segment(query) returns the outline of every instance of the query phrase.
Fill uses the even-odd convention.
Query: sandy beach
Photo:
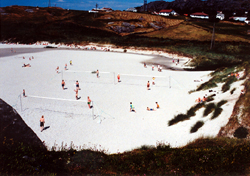
[[[1,89],[0,94],[1,98],[16,109],[26,123],[46,145],[50,150],[53,146],[59,149],[62,143],[68,146],[73,143],[75,148],[90,148],[103,149],[110,153],[115,153],[127,151],[137,148],[143,145],[155,145],[160,142],[169,144],[173,147],[183,146],[195,139],[204,136],[216,136],[222,126],[227,123],[242,88],[241,84],[245,80],[234,82],[231,88],[237,88],[232,96],[228,90],[225,94],[221,92],[221,85],[213,89],[213,92],[201,91],[190,94],[188,92],[195,89],[203,82],[209,80],[209,71],[182,71],[189,58],[179,57],[180,63],[172,62],[177,60],[178,56],[165,53],[129,50],[125,54],[122,49],[112,49],[106,53],[101,47],[94,51],[92,50],[75,49],[64,46],[56,46],[61,49],[45,49],[43,45],[16,45],[0,44],[0,84]],[[222,106],[223,111],[217,119],[210,120],[212,114],[205,117],[202,116],[204,108],[196,112],[196,116],[169,127],[167,122],[180,113],[185,113],[192,106],[196,104],[195,100],[199,97],[208,96],[212,93],[216,94],[214,102],[218,102],[223,99],[229,101]],[[205,124],[195,133],[190,133],[191,127],[201,119]],[[44,114],[46,131],[40,132],[39,119]],[[76,80],[80,83],[79,100],[75,99]],[[89,109],[87,103],[87,95],[93,102],[93,108]],[[166,65],[161,72],[157,71],[157,64]],[[136,112],[130,112],[130,101],[135,107]],[[117,73],[121,74],[121,82],[117,83]],[[22,68],[24,63],[29,63],[32,67]],[[64,91],[61,85],[62,79],[66,81]],[[100,70],[100,76],[98,79],[94,71]],[[156,109],[155,111],[146,111],[147,107]],[[160,110],[156,108],[156,102],[160,103]],[[150,90],[145,86],[150,80]],[[152,77],[155,77],[155,85],[152,85]],[[21,96],[24,88],[27,96]],[[55,69],[59,65],[59,74]],[[145,69],[143,63],[148,63]],[[67,63],[67,70],[63,69]],[[152,64],[156,67],[152,71]],[[11,53],[11,48],[16,51]],[[74,65],[69,65],[71,60]]]

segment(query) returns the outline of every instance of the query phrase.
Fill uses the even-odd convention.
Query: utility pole
[[[97,13],[94,13],[94,18],[98,17],[97,16]],[[96,2],[96,9],[95,9],[97,12],[98,5]]]
[[[48,7],[51,7],[51,4],[50,0],[49,0]]]
[[[214,42],[215,38],[214,40],[215,32],[215,21],[213,25],[213,30],[211,42],[210,51],[212,49],[214,45]]]
[[[144,10],[146,13],[147,9],[147,0],[144,0]]]

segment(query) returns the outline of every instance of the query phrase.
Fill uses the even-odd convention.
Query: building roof
[[[168,10],[162,10],[158,13],[170,13],[174,10],[170,9]]]
[[[190,15],[203,16],[210,16],[208,14],[201,12],[195,12],[197,13],[193,13]]]

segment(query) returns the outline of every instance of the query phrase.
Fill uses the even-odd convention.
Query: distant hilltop
[[[150,12],[154,12],[154,11],[158,12],[163,9],[174,9],[177,13],[182,14],[188,14],[193,13],[198,11],[202,12],[202,11],[208,14],[215,13],[213,12],[219,11],[223,11],[223,13],[231,13],[229,14],[235,13],[239,13],[236,15],[240,15],[245,14],[246,11],[250,11],[250,0],[176,0],[171,2],[161,1],[154,1],[147,4],[147,11]],[[144,6],[137,7],[138,12],[139,11],[144,11]]]

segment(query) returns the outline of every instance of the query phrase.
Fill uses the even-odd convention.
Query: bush
[[[168,123],[169,126],[173,125],[181,121],[187,120],[191,117],[185,114],[178,114],[178,115],[173,118],[175,119],[170,120]]]
[[[241,138],[246,138],[248,134],[248,130],[244,127],[240,127],[236,129],[234,133],[234,137]]]
[[[233,88],[230,92],[232,95],[236,89],[237,88]]]
[[[234,82],[238,80],[237,79],[235,76],[231,76],[227,78],[225,83],[222,87],[222,91],[223,93],[229,90],[230,89],[230,85]]]
[[[211,78],[209,81],[202,84],[196,89],[197,91],[210,89],[211,88],[217,87],[217,84],[215,82],[211,81]]]
[[[194,133],[194,132],[198,131],[198,129],[202,127],[204,124],[204,122],[203,121],[200,121],[196,122],[196,124],[192,127],[191,128],[190,133]]]
[[[209,102],[214,100],[213,96],[216,96],[216,94],[211,94],[213,95],[208,96],[206,102]]]
[[[206,109],[204,111],[203,115],[204,117],[211,113],[213,110],[214,112],[214,110],[216,107],[214,103],[209,103],[211,104],[206,105]]]
[[[211,118],[211,120],[214,119],[220,115],[223,109],[219,107],[218,107],[216,108],[215,108],[214,112]]]
[[[221,100],[221,101],[217,103],[217,107],[220,107],[226,103],[227,103],[227,100]]]
[[[195,112],[201,108],[204,107],[204,101],[203,103],[199,103],[192,107],[187,111],[187,115],[190,116],[195,116],[196,115]]]

